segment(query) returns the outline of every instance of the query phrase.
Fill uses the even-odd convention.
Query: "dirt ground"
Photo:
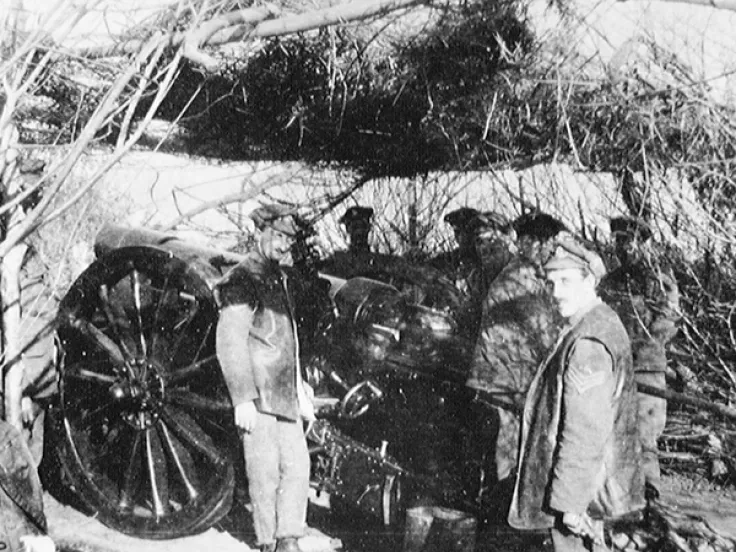
[[[221,552],[246,552],[254,549],[254,539],[246,520],[247,514],[239,512],[202,534],[184,538],[161,541],[145,540],[121,534],[106,527],[97,520],[59,502],[51,495],[45,494],[45,506],[51,534],[61,552],[199,552],[206,550]],[[325,552],[336,550],[347,552],[398,552],[402,550],[403,533],[389,531],[378,525],[350,516],[338,516],[321,507],[311,505],[309,520],[310,529],[306,538],[300,543],[305,552]],[[725,537],[732,539],[736,551],[736,490],[697,484],[677,476],[664,477],[662,500],[670,509],[693,519],[705,519],[712,528]],[[478,530],[476,552],[541,552],[544,548],[542,535],[522,534],[502,525],[489,525]]]

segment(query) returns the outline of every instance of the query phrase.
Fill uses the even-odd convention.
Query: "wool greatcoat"
[[[600,284],[601,297],[618,313],[631,339],[635,377],[638,382],[665,390],[667,362],[666,347],[677,332],[677,322],[679,318],[679,292],[676,280],[670,271],[641,262],[623,265],[603,278]],[[646,393],[639,393],[639,428],[642,447],[645,477],[649,485],[659,488],[660,474],[657,441],[665,429],[667,406],[666,400]]]
[[[7,422],[0,420],[0,549],[13,552],[25,549],[20,540],[22,536],[46,533],[47,524],[43,508],[43,490],[30,452],[20,431]]]
[[[251,326],[246,336],[242,327],[219,327],[218,354],[233,405],[254,400],[260,412],[277,416],[294,421],[299,419],[297,403],[297,342],[293,315],[294,309],[293,299],[286,291],[285,285],[286,273],[276,262],[265,259],[257,252],[252,252],[220,281],[216,288],[216,298],[221,309],[238,306],[247,306],[252,312]],[[231,348],[240,354],[244,338],[247,342],[248,359],[240,355],[230,361],[228,352]]]
[[[519,436],[520,416],[527,390],[538,368],[553,345],[562,326],[562,320],[552,300],[546,290],[546,281],[541,268],[521,255],[509,263],[491,285],[482,303],[483,308],[479,336],[475,345],[468,379],[466,383],[468,387],[489,393],[494,399],[494,408],[498,418],[498,427],[493,444],[493,455],[496,479],[500,481],[506,479],[516,466]]]
[[[546,362],[542,364],[530,387],[525,405],[520,447],[519,469],[508,519],[511,526],[522,529],[538,529],[553,528],[557,513],[568,512],[580,514],[587,512],[593,519],[610,519],[644,507],[644,483],[641,468],[641,449],[637,434],[637,403],[629,340],[620,319],[610,307],[598,301],[577,320],[571,320]],[[573,366],[570,360],[576,347],[600,352],[602,358],[588,358],[585,366]],[[586,403],[585,394],[592,390],[592,401]],[[575,403],[576,412],[565,411]]]
[[[309,456],[301,418],[313,416],[301,379],[293,289],[296,283],[277,262],[264,258],[260,252],[253,251],[226,275],[216,288],[216,298],[221,310],[217,330],[217,355],[234,407],[253,400],[257,410],[257,418],[253,430],[242,435],[249,493],[253,510],[253,522],[259,546],[270,546],[279,539],[300,538],[305,532],[309,485]]]

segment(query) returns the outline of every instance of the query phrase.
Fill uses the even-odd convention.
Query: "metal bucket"
[[[462,511],[441,507],[421,506],[407,510],[403,552],[473,552],[476,544],[476,538],[477,520],[471,515]]]

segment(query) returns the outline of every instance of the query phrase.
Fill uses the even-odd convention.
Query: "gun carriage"
[[[169,235],[149,230],[107,227],[99,233],[95,246],[97,258],[74,283],[60,305],[57,330],[59,339],[58,394],[49,411],[50,435],[64,485],[81,505],[115,530],[147,538],[170,538],[203,531],[225,516],[231,507],[242,453],[228,394],[216,357],[214,339],[218,313],[212,286],[241,259],[240,255],[191,245]],[[356,508],[386,524],[397,523],[405,506],[416,498],[472,509],[478,505],[484,470],[479,435],[491,422],[473,408],[470,393],[464,389],[464,368],[458,359],[466,357],[467,345],[459,334],[453,310],[460,303],[451,288],[439,286],[435,277],[424,280],[414,275],[410,292],[370,278],[315,279],[298,292],[297,302],[306,308],[296,316],[307,344],[302,367],[317,392],[318,419],[309,427],[308,438],[312,460],[312,484],[317,492],[328,492],[333,502]],[[416,290],[424,288],[432,304],[418,304]]]

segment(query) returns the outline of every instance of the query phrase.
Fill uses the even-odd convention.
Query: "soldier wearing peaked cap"
[[[371,207],[359,206],[353,206],[348,208],[339,221],[344,226],[349,238],[347,250],[337,251],[320,263],[319,272],[347,279],[359,276],[365,276],[380,279],[379,275],[387,273],[401,260],[397,257],[378,253],[371,251],[369,239],[372,228],[374,211]]]
[[[296,210],[284,205],[278,204],[268,204],[257,208],[251,213],[251,217],[257,229],[261,231],[270,228],[283,234],[290,237],[294,237],[298,231],[298,227],[295,220]]]
[[[610,226],[611,232],[615,239],[637,239],[643,242],[648,241],[653,235],[652,230],[648,223],[640,218],[628,216],[613,217],[610,221]]]
[[[540,367],[528,391],[523,414],[518,471],[508,519],[512,526],[521,529],[549,529],[555,551],[607,550],[604,535],[604,522],[644,507],[644,489],[640,444],[637,434],[637,401],[629,338],[625,329],[615,312],[598,297],[596,287],[605,271],[599,255],[572,241],[561,241],[553,255],[544,267],[554,300],[566,326],[556,344]]]
[[[501,506],[503,491],[508,491],[509,478],[516,465],[521,410],[527,390],[539,365],[552,347],[562,326],[562,320],[547,292],[546,278],[542,267],[553,249],[554,238],[565,228],[564,224],[550,215],[538,212],[523,215],[511,223],[517,234],[518,253],[491,283],[483,300],[479,335],[475,345],[466,386],[493,397],[493,410],[497,416],[498,426],[492,435],[481,440],[493,443],[493,455],[496,489],[485,494],[496,502],[487,509]]]
[[[374,213],[374,208],[363,206],[357,206],[352,206],[348,208],[340,219],[340,223],[347,225],[356,222],[366,222],[370,223]]]
[[[442,253],[430,260],[429,264],[447,277],[464,296],[463,304],[458,313],[458,320],[461,334],[467,337],[469,354],[476,340],[481,317],[482,301],[490,284],[512,257],[508,233],[508,222],[502,215],[492,212],[482,212],[466,206],[447,213],[443,219],[452,227],[457,246],[452,251]]]
[[[374,211],[371,207],[357,206],[352,206],[346,210],[345,214],[341,217],[340,221],[345,227],[349,237],[349,244],[348,251],[357,252],[370,252],[369,237],[372,225],[372,220]]]
[[[547,272],[558,270],[576,268],[582,271],[586,272],[594,278],[597,285],[606,274],[606,268],[601,257],[596,253],[573,239],[569,238],[557,241],[555,251],[551,258],[545,263],[544,268]]]
[[[279,205],[266,205],[253,211],[252,218],[258,231],[257,247],[246,255],[245,260],[232,268],[216,286],[215,293],[220,311],[216,334],[216,352],[234,407],[235,424],[241,432],[255,532],[260,549],[269,552],[299,552],[298,540],[305,532],[310,464],[302,420],[314,417],[308,389],[302,380],[295,312],[294,289],[297,285],[295,274],[281,265],[288,255],[298,228],[292,210]]]
[[[482,297],[488,285],[511,258],[508,236],[508,221],[501,215],[492,211],[482,212],[472,208],[462,207],[446,214],[444,220],[452,227],[457,245],[455,249],[438,255],[430,261],[430,265],[447,275],[461,291]]]
[[[480,212],[474,208],[462,207],[447,213],[444,217],[444,221],[455,228],[462,229],[468,225],[472,220],[480,214]]]
[[[520,216],[513,221],[512,225],[518,237],[532,237],[540,241],[546,241],[555,237],[560,233],[568,230],[564,223],[552,215],[539,211],[530,211]]]
[[[637,382],[662,389],[666,388],[665,374],[667,366],[666,347],[677,332],[677,322],[679,318],[679,290],[672,272],[658,263],[652,254],[652,229],[646,222],[636,217],[614,217],[610,222],[616,256],[621,265],[603,279],[600,287],[602,296],[616,311],[621,318],[631,339],[635,373]],[[666,399],[639,393],[639,429],[642,445],[648,498],[653,500],[659,496],[660,473],[657,441],[664,429],[666,421]]]

